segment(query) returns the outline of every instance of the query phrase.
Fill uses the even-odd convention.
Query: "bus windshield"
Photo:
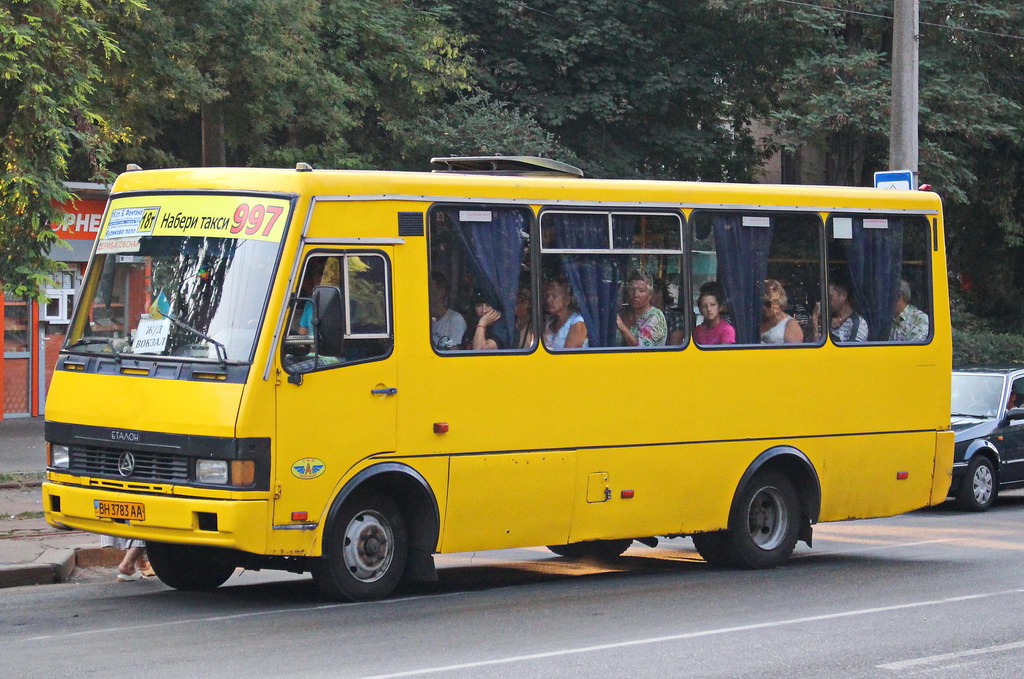
[[[213,225],[201,230],[202,219],[191,220],[179,208],[181,196],[171,196],[174,221],[159,222],[159,213],[172,213],[166,203],[149,208],[130,207],[118,208],[115,200],[102,232],[64,349],[73,352],[144,358],[173,357],[243,363],[251,359],[277,259],[283,225],[272,230],[262,227],[272,203],[285,201],[264,201],[259,228],[250,238],[244,233],[248,218],[237,220],[238,234],[231,234],[231,219],[222,221],[223,229]],[[184,206],[196,212],[231,209],[231,205],[241,205],[249,213],[252,208],[238,198],[225,205],[221,195],[215,204],[193,196]],[[276,213],[283,224],[286,204]],[[265,229],[272,236],[276,230],[276,238],[261,238]],[[211,231],[226,231],[225,235],[205,235]],[[143,211],[152,210],[148,219]]]

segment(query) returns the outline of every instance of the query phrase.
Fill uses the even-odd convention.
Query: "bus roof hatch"
[[[584,177],[582,169],[558,161],[532,156],[471,156],[467,157],[435,157],[430,160],[434,172],[452,172],[478,174],[520,176],[567,176]]]

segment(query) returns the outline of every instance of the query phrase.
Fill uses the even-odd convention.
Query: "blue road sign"
[[[874,184],[876,188],[884,189],[905,190],[913,190],[914,174],[912,170],[898,170],[894,171],[874,172]]]

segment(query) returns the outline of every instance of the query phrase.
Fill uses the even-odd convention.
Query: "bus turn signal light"
[[[906,480],[909,476],[909,472],[903,471],[897,473],[897,480]]]
[[[433,425],[433,429],[434,433],[439,434],[447,433],[449,429],[449,426],[447,422],[435,422]]]
[[[308,521],[308,511],[296,511],[291,513],[291,517],[292,521],[299,521],[303,522]]]
[[[620,495],[622,499],[632,499],[634,496],[634,491],[632,490],[622,490]]]

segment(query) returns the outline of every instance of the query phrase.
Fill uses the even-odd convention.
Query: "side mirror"
[[[323,356],[342,356],[344,339],[344,319],[342,295],[338,287],[330,286],[319,286],[313,289],[312,297],[314,306],[313,311],[313,329],[315,354]]]
[[[1006,426],[1016,421],[1024,420],[1024,407],[1016,407],[1007,411],[1003,421],[1002,426]]]

